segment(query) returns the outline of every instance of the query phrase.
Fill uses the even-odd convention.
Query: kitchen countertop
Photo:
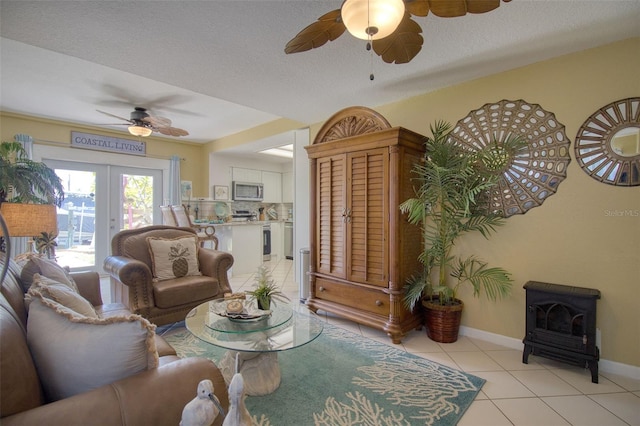
[[[201,222],[192,224],[195,226],[209,226],[213,225],[214,227],[221,226],[239,226],[258,225],[262,226],[266,224],[281,223],[290,223],[290,221],[281,220],[277,220],[259,221],[250,221],[232,222],[232,221],[221,223],[215,223]]]

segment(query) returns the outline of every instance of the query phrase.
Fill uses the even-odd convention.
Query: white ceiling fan
[[[164,135],[178,137],[190,134],[185,130],[171,126],[171,120],[165,117],[155,116],[151,115],[146,108],[140,107],[134,107],[129,119],[115,115],[104,111],[96,110],[101,113],[124,121],[127,123],[115,123],[118,125],[127,125],[130,133],[135,136],[146,137],[151,135],[154,131]]]

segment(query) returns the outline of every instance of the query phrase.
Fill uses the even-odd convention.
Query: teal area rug
[[[265,396],[247,396],[246,404],[256,426],[342,426],[363,425],[380,426],[403,425],[455,425],[475,398],[485,381],[477,377],[413,355],[390,346],[367,339],[344,329],[325,323],[323,333],[314,341],[304,346],[279,353],[282,381],[279,388],[272,394]],[[179,327],[169,331],[163,335],[181,357],[205,357],[218,362],[226,351],[193,337],[185,328]]]

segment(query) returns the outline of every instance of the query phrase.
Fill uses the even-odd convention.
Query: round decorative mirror
[[[471,151],[491,150],[497,154],[495,163],[484,166],[501,174],[498,185],[489,195],[492,211],[504,217],[525,213],[530,209],[541,205],[545,199],[554,194],[566,175],[566,168],[570,160],[569,151],[569,140],[566,135],[564,125],[558,122],[554,114],[545,110],[536,104],[530,104],[522,100],[503,100],[496,103],[489,103],[477,110],[472,111],[458,122],[450,134],[451,139]],[[516,136],[525,142],[525,146],[515,147],[508,142]]]
[[[578,131],[575,142],[575,154],[580,167],[593,178],[604,183],[619,186],[640,186],[640,97],[618,100],[599,109],[585,121]]]

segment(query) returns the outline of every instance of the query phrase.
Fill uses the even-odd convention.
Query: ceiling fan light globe
[[[146,137],[152,134],[152,129],[143,126],[133,125],[128,127],[128,130],[132,135],[140,137]]]
[[[387,37],[397,29],[404,16],[405,8],[403,0],[345,0],[341,9],[341,18],[347,29],[354,37],[365,40],[375,40]]]

